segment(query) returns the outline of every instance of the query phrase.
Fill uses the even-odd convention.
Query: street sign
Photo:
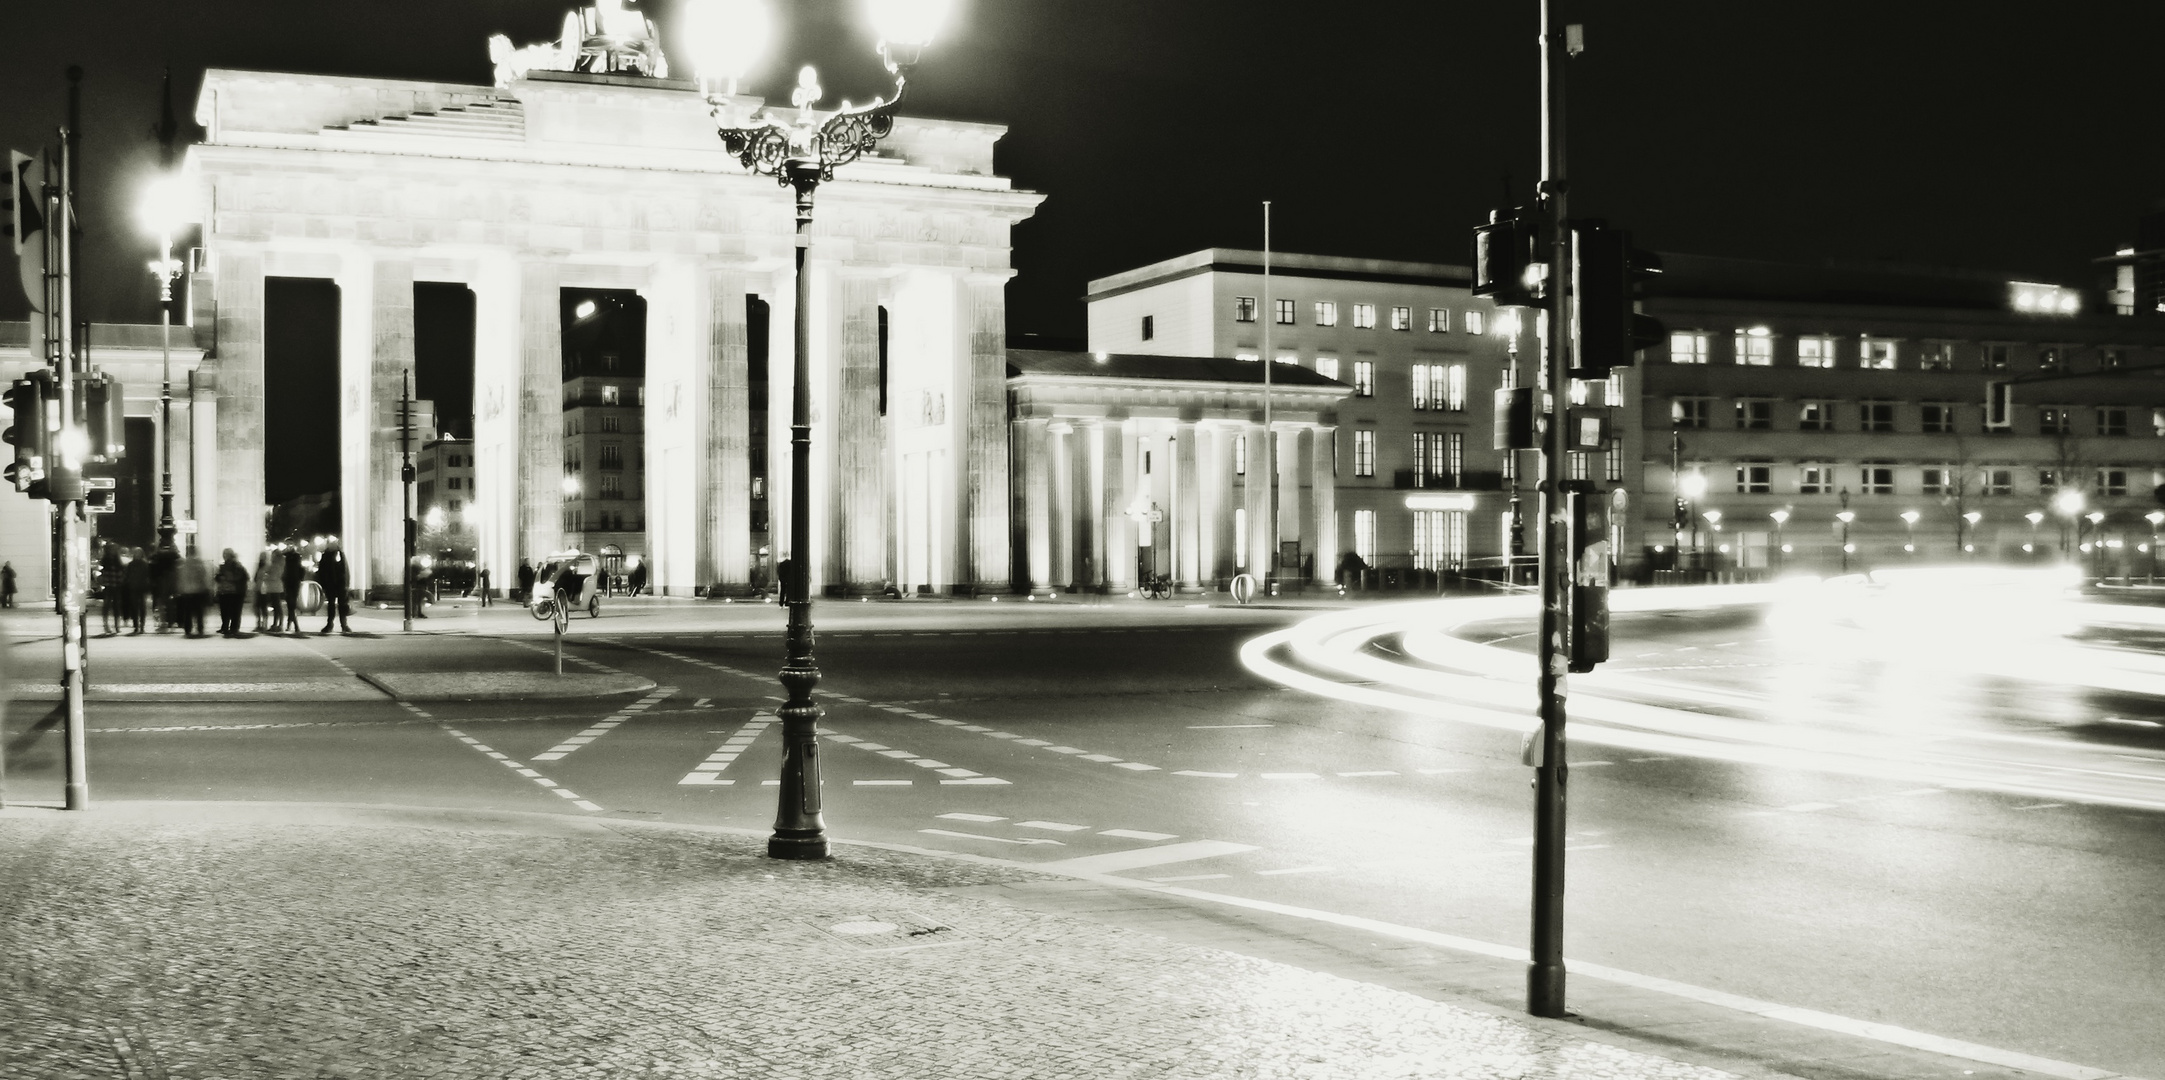
[[[177,533],[194,534],[198,532],[197,522],[191,519],[177,521],[175,526]]]
[[[116,488],[116,479],[109,477],[98,477],[86,476],[83,481],[87,490],[108,490]]]

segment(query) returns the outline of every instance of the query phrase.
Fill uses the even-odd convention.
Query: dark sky
[[[1570,3],[1587,26],[1588,53],[1573,64],[1572,159],[1576,210],[1632,227],[1642,247],[1810,262],[1831,258],[1965,265],[2089,283],[2090,261],[2131,236],[2134,218],[2165,196],[2165,142],[2155,134],[2156,42],[2165,38],[2165,5],[2139,0],[2010,5],[1834,0],[1779,4],[1710,0]],[[1536,169],[1534,0],[1354,0],[1333,4],[1232,0],[960,0],[956,25],[919,68],[911,113],[1007,124],[1000,170],[1049,197],[1038,217],[1017,229],[1010,331],[1079,336],[1087,279],[1206,246],[1258,246],[1260,198],[1274,199],[1280,250],[1464,262],[1467,230],[1510,182],[1523,199]],[[486,36],[501,30],[523,44],[551,37],[572,0],[378,0],[300,5],[288,0],[72,0],[11,9],[0,86],[0,142],[27,149],[63,118],[65,65],[86,66],[87,313],[102,320],[154,317],[146,247],[126,210],[151,158],[159,72],[170,63],[187,110],[205,65],[487,83]],[[785,34],[752,88],[783,97],[798,62],[817,62],[831,94],[864,97],[879,75],[849,0],[781,0]],[[647,0],[669,39],[680,0]],[[21,298],[0,288],[0,317],[21,317]]]

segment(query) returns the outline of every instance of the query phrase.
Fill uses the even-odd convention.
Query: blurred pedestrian
[[[204,631],[204,610],[210,599],[212,587],[211,577],[195,546],[191,544],[175,571],[174,598],[175,613],[186,637],[208,636]]]
[[[316,566],[316,579],[323,592],[326,616],[322,634],[330,633],[334,621],[338,624],[342,633],[350,633],[350,605],[347,598],[347,591],[350,579],[349,566],[337,537],[331,537],[326,542]]]
[[[491,605],[491,573],[485,565],[477,570],[477,587],[480,597],[480,606],[485,608]]]
[[[98,567],[97,584],[101,601],[101,613],[104,636],[117,636],[120,632],[122,617],[121,594],[125,571],[119,544],[107,543],[103,547]]]
[[[0,562],[0,608],[14,608],[14,599],[17,589],[17,573],[10,562]]]
[[[158,628],[161,634],[182,621],[179,607],[178,574],[184,560],[181,551],[173,545],[163,545],[153,555],[151,561],[152,593],[157,610]]]
[[[532,596],[532,590],[537,577],[536,571],[527,560],[522,559],[517,572],[517,578],[519,589],[518,599],[523,602],[531,602]]]
[[[139,547],[130,549],[123,581],[123,596],[127,619],[131,627],[130,634],[140,634],[144,632],[145,622],[145,610],[151,591],[151,577],[150,564],[143,550]]]
[[[227,547],[222,552],[221,562],[214,575],[214,586],[221,619],[219,635],[230,637],[241,634],[241,616],[247,597],[251,576],[249,570],[239,562],[235,550]]]
[[[277,629],[297,634],[302,633],[297,610],[301,600],[301,588],[307,568],[303,554],[297,547],[287,552],[280,569],[285,605],[283,620]]]
[[[285,592],[283,574],[287,554],[281,545],[273,545],[261,555],[255,576],[256,602],[256,619],[255,632],[264,633],[266,620],[269,625],[269,632],[278,632],[283,625]]]
[[[643,560],[633,566],[629,573],[629,595],[635,597],[642,595],[647,581],[647,565]]]

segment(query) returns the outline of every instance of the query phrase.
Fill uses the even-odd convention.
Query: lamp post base
[[[772,858],[804,861],[821,860],[830,857],[829,843],[821,830],[787,830],[777,828],[770,837],[768,843],[768,856]]]

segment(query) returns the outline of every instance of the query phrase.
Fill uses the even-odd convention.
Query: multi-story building
[[[645,499],[644,378],[623,361],[619,352],[572,352],[566,354],[563,389],[564,457],[564,534],[569,546],[603,556],[615,570],[625,558],[645,555]]]
[[[2165,450],[2165,319],[2119,314],[2095,291],[1976,273],[1820,268],[1665,254],[1666,272],[1645,310],[1667,324],[1670,340],[1623,380],[1640,405],[1620,412],[1626,445],[1621,480],[1632,501],[1619,547],[1627,576],[1670,567],[1854,569],[1902,560],[2041,558],[2071,550],[2105,572],[2148,571]],[[2009,382],[2013,405],[2004,425],[1987,422],[1987,386]]]
[[[417,513],[423,522],[437,521],[439,510],[446,531],[466,531],[462,527],[475,493],[475,479],[472,440],[452,437],[431,440],[415,455]]]
[[[1493,569],[1511,550],[1514,455],[1493,449],[1494,391],[1510,384],[1520,335],[1502,333],[1493,304],[1470,295],[1471,272],[1462,266],[1272,253],[1266,281],[1263,252],[1211,248],[1090,282],[1088,295],[1089,348],[1112,354],[1226,358],[1297,366],[1353,388],[1335,412],[1325,451],[1334,468],[1336,510],[1327,536],[1306,535],[1282,516],[1279,535],[1305,541],[1296,557],[1313,564],[1322,552],[1351,552],[1395,579],[1405,570]],[[1334,566],[1316,565],[1315,576],[1328,581]]]

